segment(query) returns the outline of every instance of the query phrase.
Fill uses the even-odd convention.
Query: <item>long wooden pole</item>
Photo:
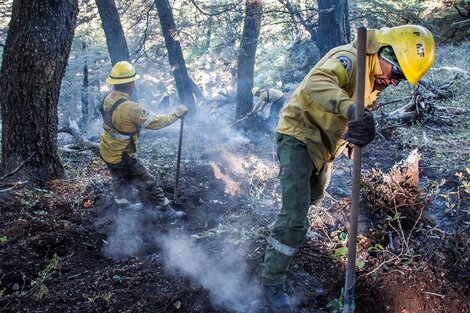
[[[176,172],[175,177],[174,199],[173,201],[176,203],[178,202],[179,190],[179,177],[180,171],[181,155],[182,145],[183,133],[184,121],[184,117],[181,117],[179,140],[177,156]]]
[[[350,212],[350,224],[348,238],[348,250],[346,274],[345,280],[343,313],[351,313],[354,305],[355,270],[356,258],[356,248],[358,224],[359,202],[361,171],[362,151],[361,147],[355,146],[353,156],[352,190]],[[364,111],[365,78],[365,74],[367,30],[363,25],[357,29],[358,35],[357,61],[356,98],[356,119],[362,115]]]

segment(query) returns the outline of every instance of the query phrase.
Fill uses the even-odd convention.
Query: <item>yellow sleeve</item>
[[[348,109],[353,103],[351,97],[344,88],[346,85],[350,84],[353,70],[352,68],[353,64],[349,57],[342,58],[341,56],[333,56],[321,65],[313,69],[306,80],[304,89],[307,93],[309,98],[319,105],[327,112],[338,114],[346,118]]]
[[[253,107],[252,111],[250,112],[253,113],[257,112],[265,101],[263,99],[259,98],[259,99]]]
[[[134,123],[138,124],[143,128],[157,130],[165,127],[175,122],[178,118],[174,114],[166,115],[161,115],[155,114],[143,108],[139,105],[135,105],[137,106],[132,107],[130,111],[130,117]]]

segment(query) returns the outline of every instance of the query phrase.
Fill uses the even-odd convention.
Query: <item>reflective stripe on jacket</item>
[[[101,136],[100,147],[100,155],[107,163],[114,164],[119,164],[122,159],[122,152],[127,151],[129,155],[133,154],[132,144],[129,135],[125,135],[120,133],[133,133],[140,127],[150,129],[160,129],[169,125],[175,122],[177,118],[174,114],[168,115],[156,115],[145,109],[139,104],[129,100],[129,95],[123,92],[118,91],[114,91],[105,97],[103,107],[104,111],[108,111],[116,101],[124,97],[126,100],[116,108],[112,115],[112,120],[115,130],[111,129],[107,124],[103,123],[103,127],[104,131]],[[139,135],[137,132],[134,136],[135,145],[137,145]]]

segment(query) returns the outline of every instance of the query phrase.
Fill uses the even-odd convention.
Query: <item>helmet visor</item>
[[[386,46],[386,47],[381,48],[379,52],[380,56],[386,61],[392,65],[392,69],[391,78],[397,80],[401,80],[405,79],[405,77],[399,65],[399,63],[392,48],[390,46]]]

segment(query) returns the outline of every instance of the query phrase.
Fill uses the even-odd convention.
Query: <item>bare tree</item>
[[[96,5],[97,5],[99,14],[102,22],[102,26],[104,31],[109,54],[113,65],[120,61],[130,61],[130,56],[125,36],[122,27],[117,9],[114,0],[96,0]]]
[[[84,130],[86,127],[88,123],[90,113],[89,110],[89,85],[88,70],[89,72],[88,65],[88,61],[86,57],[85,57],[83,69],[83,78],[81,90],[81,101],[82,115],[80,121],[80,129]],[[85,42],[82,42],[82,50],[85,56],[86,56],[87,50],[87,46]]]
[[[29,180],[32,185],[64,176],[64,170],[57,152],[58,108],[58,100],[61,83],[64,74],[72,43],[78,10],[77,0],[62,1],[58,0],[16,0],[13,4],[12,16],[5,47],[1,71],[0,94],[1,109],[3,125],[2,134],[2,172],[6,175],[14,173],[11,177]]]
[[[241,118],[251,111],[253,106],[251,90],[253,86],[254,67],[256,50],[261,27],[262,5],[262,0],[246,0],[246,6],[244,24],[243,29],[238,57],[237,96],[236,118]]]
[[[179,97],[181,102],[188,107],[190,114],[195,113],[196,109],[195,102],[193,96],[194,90],[197,87],[188,74],[180,43],[178,39],[178,35],[171,7],[168,0],[156,0],[155,3],[158,13],[168,55]]]

